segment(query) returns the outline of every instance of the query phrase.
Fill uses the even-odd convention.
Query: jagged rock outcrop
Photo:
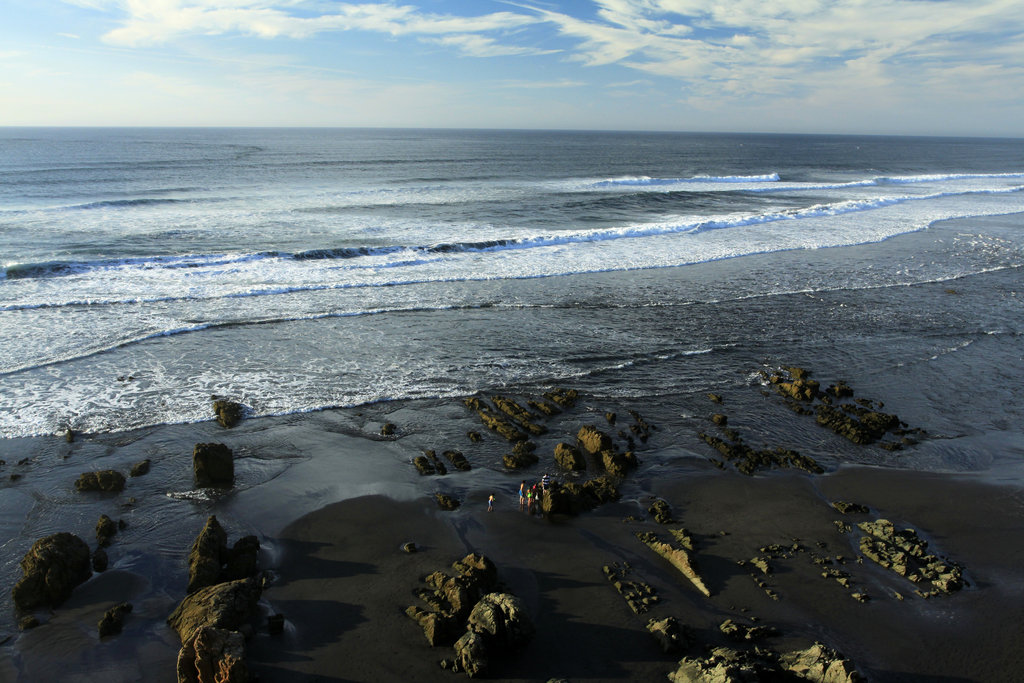
[[[146,459],[134,464],[130,469],[128,476],[133,477],[143,476],[149,472],[151,467],[151,460]]]
[[[865,680],[852,664],[838,653],[820,644],[816,643],[806,650],[781,654],[765,649],[742,651],[724,647],[713,648],[707,657],[683,657],[675,671],[671,672],[668,677],[672,683],[731,683],[785,680],[804,680],[816,683],[858,683]]]
[[[964,584],[962,567],[929,552],[927,541],[919,538],[913,529],[897,530],[889,520],[880,519],[872,522],[863,522],[857,526],[868,535],[861,537],[859,544],[860,551],[871,560],[915,583],[930,583],[935,589],[931,591],[917,589],[917,593],[923,597],[930,597],[938,593],[948,593],[960,590]]]
[[[696,569],[688,551],[679,547],[675,547],[670,544],[660,540],[656,535],[650,532],[642,532],[637,534],[637,538],[656,553],[665,559],[685,576],[703,595],[710,597],[711,593]]]
[[[56,607],[68,598],[75,587],[90,578],[92,574],[89,546],[81,539],[71,533],[61,532],[37,540],[22,559],[20,564],[23,574],[13,588],[12,593],[16,608],[25,611],[44,606]]]
[[[244,579],[222,583],[202,588],[187,596],[176,608],[168,618],[167,622],[177,633],[183,644],[190,640],[200,628],[211,627],[232,630],[237,630],[254,616],[257,603],[262,591],[261,582],[256,576]]]
[[[857,671],[854,665],[841,654],[819,643],[815,643],[806,650],[795,651],[781,655],[780,660],[780,667],[801,679],[817,683],[858,683],[865,680],[864,676]]]
[[[124,475],[119,472],[112,470],[105,470],[101,471],[89,472],[81,474],[75,484],[76,490],[85,492],[89,491],[112,492],[121,492],[125,487],[126,479]]]
[[[460,501],[456,498],[450,495],[442,493],[435,493],[435,499],[442,510],[449,511],[453,511],[460,507]]]
[[[693,642],[693,637],[688,628],[678,622],[675,617],[670,616],[660,620],[653,618],[648,621],[646,628],[666,654],[674,654],[683,651]]]
[[[210,516],[191,547],[188,560],[189,570],[188,584],[186,592],[191,594],[200,589],[220,582],[221,571],[227,544],[227,534],[215,516]]]
[[[672,509],[668,502],[660,498],[654,500],[648,509],[648,513],[652,515],[655,521],[660,524],[669,524],[674,523]]]
[[[535,453],[536,445],[530,441],[520,441],[515,443],[513,452],[503,455],[503,463],[506,468],[511,469],[522,469],[533,465],[539,463],[539,458]]]
[[[193,467],[196,486],[203,487],[231,487],[234,482],[234,455],[230,448],[221,443],[201,443],[195,445],[193,453]]]
[[[177,658],[177,683],[248,683],[250,676],[245,660],[245,643],[243,635],[236,631],[211,627],[205,627],[198,629],[183,645]]]
[[[606,451],[613,451],[614,445],[611,437],[595,427],[588,425],[584,425],[579,430],[577,434],[577,440],[583,450],[592,455],[596,455]]]

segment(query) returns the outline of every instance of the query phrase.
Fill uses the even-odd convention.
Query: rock
[[[26,611],[43,606],[56,607],[67,599],[75,587],[88,579],[91,575],[89,547],[81,538],[66,532],[61,532],[36,541],[20,562],[23,575],[12,590],[14,602],[17,609]]]
[[[667,502],[662,499],[656,499],[647,510],[652,515],[657,523],[662,524],[669,524],[674,523],[671,506]]]
[[[450,644],[457,638],[462,629],[458,619],[452,613],[427,611],[415,606],[410,606],[405,613],[421,627],[428,642],[433,647]]]
[[[258,538],[253,534],[239,539],[224,555],[224,565],[221,575],[221,580],[228,581],[241,579],[257,575],[259,571],[259,558],[260,544]]]
[[[384,424],[381,428],[380,432],[381,436],[391,436],[395,435],[396,431],[396,425],[390,422]]]
[[[515,444],[513,452],[503,455],[503,463],[507,469],[522,469],[533,465],[539,462],[539,458],[534,452],[536,445],[529,441],[520,441]]]
[[[832,502],[832,507],[842,514],[865,514],[869,512],[869,509],[863,505],[855,503],[840,501]]]
[[[610,411],[605,413],[605,418],[609,425],[614,426],[617,420],[617,416],[616,413]]]
[[[471,442],[476,443],[481,442],[483,439],[482,435],[478,432],[474,431],[468,431],[467,436]]]
[[[284,632],[285,622],[285,618],[283,614],[275,614],[267,616],[267,632],[271,635],[278,635]]]
[[[613,449],[613,443],[611,437],[592,426],[585,425],[580,428],[577,434],[577,438],[582,448],[590,454],[595,455],[604,451],[609,451]]]
[[[119,604],[107,611],[101,619],[98,624],[99,637],[102,638],[118,634],[122,631],[125,615],[131,612],[134,607],[129,603],[125,602]]]
[[[672,654],[680,652],[692,643],[692,636],[684,626],[680,625],[676,618],[671,616],[660,620],[652,618],[648,621],[646,628],[654,637],[666,654]]]
[[[457,667],[464,672],[471,678],[485,674],[489,665],[488,650],[483,636],[472,631],[468,631],[454,644],[456,663]]]
[[[125,488],[126,479],[123,474],[113,470],[102,470],[104,471],[89,472],[81,474],[75,484],[76,490],[82,491],[120,492]]]
[[[202,588],[187,596],[176,608],[168,618],[167,622],[177,633],[183,644],[190,640],[199,629],[209,627],[237,630],[255,614],[256,606],[262,591],[260,582],[255,576],[245,579],[222,583]]]
[[[723,404],[723,398],[721,395],[712,393],[707,394],[708,399],[717,404]]]
[[[435,468],[430,459],[424,455],[417,456],[413,459],[413,463],[420,475],[426,476],[435,474]]]
[[[418,552],[417,546],[415,542],[406,542],[402,547],[403,551],[410,554]]]
[[[105,572],[109,565],[109,560],[107,552],[101,547],[96,550],[92,557],[92,567],[95,572],[100,573]]]
[[[458,471],[470,471],[471,467],[465,456],[459,450],[447,450],[442,453]]]
[[[488,592],[497,584],[497,567],[490,559],[483,555],[476,553],[472,553],[453,563],[452,569],[478,589],[481,593]]]
[[[582,471],[586,469],[586,460],[575,446],[563,442],[556,445],[554,451],[554,456],[555,460],[560,467],[567,470],[576,471]]]
[[[675,547],[658,539],[655,534],[647,532],[637,534],[638,539],[675,567],[706,597],[710,597],[711,593],[704,583],[688,553],[685,549]]]
[[[622,478],[626,476],[629,471],[636,468],[638,464],[637,460],[632,452],[621,453],[615,450],[604,450],[599,453],[602,465],[607,472],[616,477]]]
[[[719,626],[721,632],[731,639],[738,641],[752,641],[759,640],[777,635],[777,631],[774,627],[768,626],[748,626],[728,619]]]
[[[250,675],[245,663],[245,643],[243,635],[236,631],[220,628],[204,627],[196,631],[183,645],[177,658],[177,683],[249,683]]]
[[[26,615],[19,620],[18,627],[20,631],[28,631],[41,625],[41,623],[35,615]]]
[[[240,404],[229,400],[214,398],[213,403],[213,408],[217,421],[222,427],[230,429],[240,422],[244,414],[244,407]]]
[[[460,506],[460,502],[455,498],[447,494],[441,493],[435,493],[435,498],[440,508],[446,511],[454,511]]]
[[[538,436],[548,432],[545,426],[535,423],[533,414],[532,414],[513,400],[502,396],[492,396],[492,401],[498,409],[511,418],[514,422],[534,436]]]
[[[668,674],[668,679],[673,683],[755,683],[759,681],[779,680],[775,662],[748,652],[742,652],[729,648],[717,647],[705,658],[685,657],[681,659],[676,670]]]
[[[150,471],[151,461],[147,459],[133,465],[129,472],[129,477],[136,477],[145,475]]]
[[[543,396],[557,404],[563,408],[570,408],[574,406],[578,398],[578,391],[574,389],[567,390],[563,388],[558,388],[543,394]]]
[[[718,426],[724,427],[728,424],[728,419],[726,415],[722,414],[714,414],[711,418],[712,422]]]
[[[490,651],[505,654],[521,649],[533,638],[535,631],[532,623],[521,600],[517,596],[507,593],[489,593],[481,598],[472,609],[467,622],[468,629],[484,636]]]
[[[192,545],[189,555],[189,576],[187,592],[191,594],[200,589],[220,582],[222,568],[227,550],[227,535],[215,516],[210,516]]]
[[[95,532],[98,544],[101,548],[109,545],[113,536],[115,536],[118,530],[118,525],[108,516],[104,514],[99,517],[96,527]]]
[[[801,679],[818,683],[855,683],[866,680],[856,669],[852,663],[844,658],[841,654],[819,643],[816,643],[806,650],[790,652],[780,657],[781,666],[787,671],[797,676]]]
[[[232,450],[222,443],[201,443],[195,445],[193,453],[193,466],[196,485],[200,487],[229,487],[233,485],[234,477],[234,458]]]

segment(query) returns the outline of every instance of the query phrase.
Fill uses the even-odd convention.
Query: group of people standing
[[[520,509],[524,509],[531,514],[534,512],[534,506],[540,506],[542,496],[544,491],[547,491],[552,482],[549,476],[546,472],[539,482],[534,483],[528,487],[525,479],[521,483],[519,493]]]

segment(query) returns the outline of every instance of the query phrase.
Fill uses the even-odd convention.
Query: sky
[[[474,0],[414,0],[395,2],[340,2],[332,0],[0,0],[0,126],[338,126],[695,131],[997,136],[1024,137],[1024,0],[571,0],[567,2]]]

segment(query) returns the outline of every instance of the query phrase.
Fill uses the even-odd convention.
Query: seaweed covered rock
[[[244,413],[244,408],[241,404],[225,399],[213,398],[213,408],[217,421],[222,427],[230,429],[239,423],[243,417]]]
[[[81,474],[75,484],[76,490],[81,491],[120,492],[125,488],[126,478],[119,472],[112,470],[103,470],[101,471],[89,472]]]
[[[453,511],[460,507],[460,503],[458,499],[450,495],[442,493],[435,493],[435,499],[442,510],[449,511]]]
[[[605,451],[609,451],[613,449],[613,442],[610,436],[593,426],[585,425],[578,430],[577,439],[581,447],[588,453],[592,455],[596,455]]]
[[[193,465],[195,484],[200,487],[231,487],[234,482],[234,456],[230,448],[221,443],[200,443],[195,445],[193,453]]]
[[[99,519],[96,526],[95,532],[98,545],[102,548],[108,546],[118,530],[118,524],[113,521],[108,515],[102,514]]]
[[[14,587],[12,591],[15,606],[20,610],[30,610],[41,606],[56,607],[69,597],[76,586],[84,582],[92,575],[89,546],[82,539],[70,533],[62,532],[37,540],[22,559],[20,564],[23,574]]]

